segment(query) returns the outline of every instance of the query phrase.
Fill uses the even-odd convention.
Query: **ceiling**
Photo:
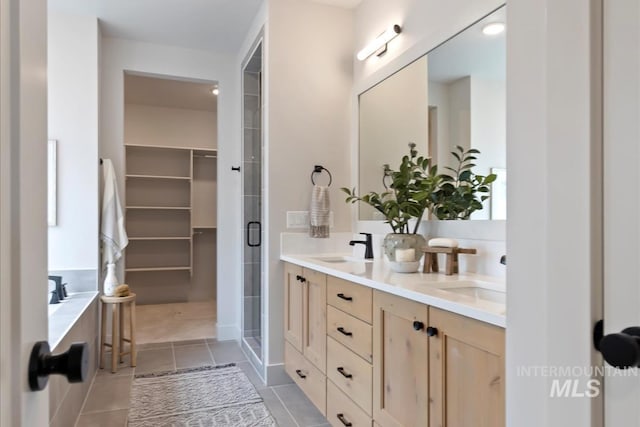
[[[482,28],[489,23],[498,22],[506,23],[506,8],[503,7],[479,21],[428,53],[428,64],[429,80],[441,83],[449,83],[463,77],[471,75],[492,80],[506,80],[506,35],[507,29],[499,35],[489,36],[482,33]]]
[[[253,20],[263,0],[48,0],[49,11],[65,13],[96,16],[100,19],[102,35],[108,37],[127,39],[151,43],[211,51],[222,54],[237,54]]]
[[[95,16],[100,20],[102,35],[106,37],[126,39],[150,43],[211,51],[222,54],[237,54],[255,16],[264,0],[48,0],[49,11],[64,13]],[[360,4],[362,0],[307,0],[347,8],[354,8]]]
[[[125,104],[131,104],[148,105],[157,107],[174,108],[211,111],[214,112],[217,110],[217,96],[212,95],[211,90],[216,84],[199,83],[180,80],[173,80],[149,77],[132,74],[125,74]]]

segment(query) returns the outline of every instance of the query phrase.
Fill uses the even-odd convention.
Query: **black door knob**
[[[427,326],[426,332],[429,337],[437,336],[438,332],[438,329],[435,327],[433,327],[429,326],[428,328]]]
[[[605,335],[600,341],[598,346],[606,362],[617,368],[624,369],[635,367],[640,367],[640,327],[630,327],[625,329],[620,333]]]
[[[40,341],[35,344],[32,350],[29,362],[28,371],[28,378],[31,391],[39,391],[45,388],[50,374],[57,374],[64,375],[70,383],[77,383],[82,382],[86,379],[88,371],[89,353],[88,344],[85,342],[72,344],[67,352],[55,355],[51,354],[48,342],[44,341]]]
[[[413,324],[413,329],[417,331],[419,331],[423,329],[424,327],[424,323],[419,321],[414,321]]]

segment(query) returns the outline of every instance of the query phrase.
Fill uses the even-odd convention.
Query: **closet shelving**
[[[126,156],[126,219],[130,243],[127,248],[125,271],[130,273],[182,271],[193,275],[194,263],[194,237],[216,229],[216,195],[217,191],[216,170],[217,150],[191,147],[174,147],[154,145],[125,144]]]

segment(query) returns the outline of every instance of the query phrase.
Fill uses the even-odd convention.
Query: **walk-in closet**
[[[125,201],[126,209],[126,227],[130,242],[125,253],[125,280],[137,295],[137,334],[139,343],[177,341],[215,337],[216,307],[216,252],[217,248],[216,223],[217,199],[217,84],[166,79],[125,73],[124,149],[126,169]]]

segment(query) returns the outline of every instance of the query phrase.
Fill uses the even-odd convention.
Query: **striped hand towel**
[[[314,238],[329,238],[330,220],[330,210],[329,187],[325,186],[314,185],[312,192],[310,214],[310,236]]]

